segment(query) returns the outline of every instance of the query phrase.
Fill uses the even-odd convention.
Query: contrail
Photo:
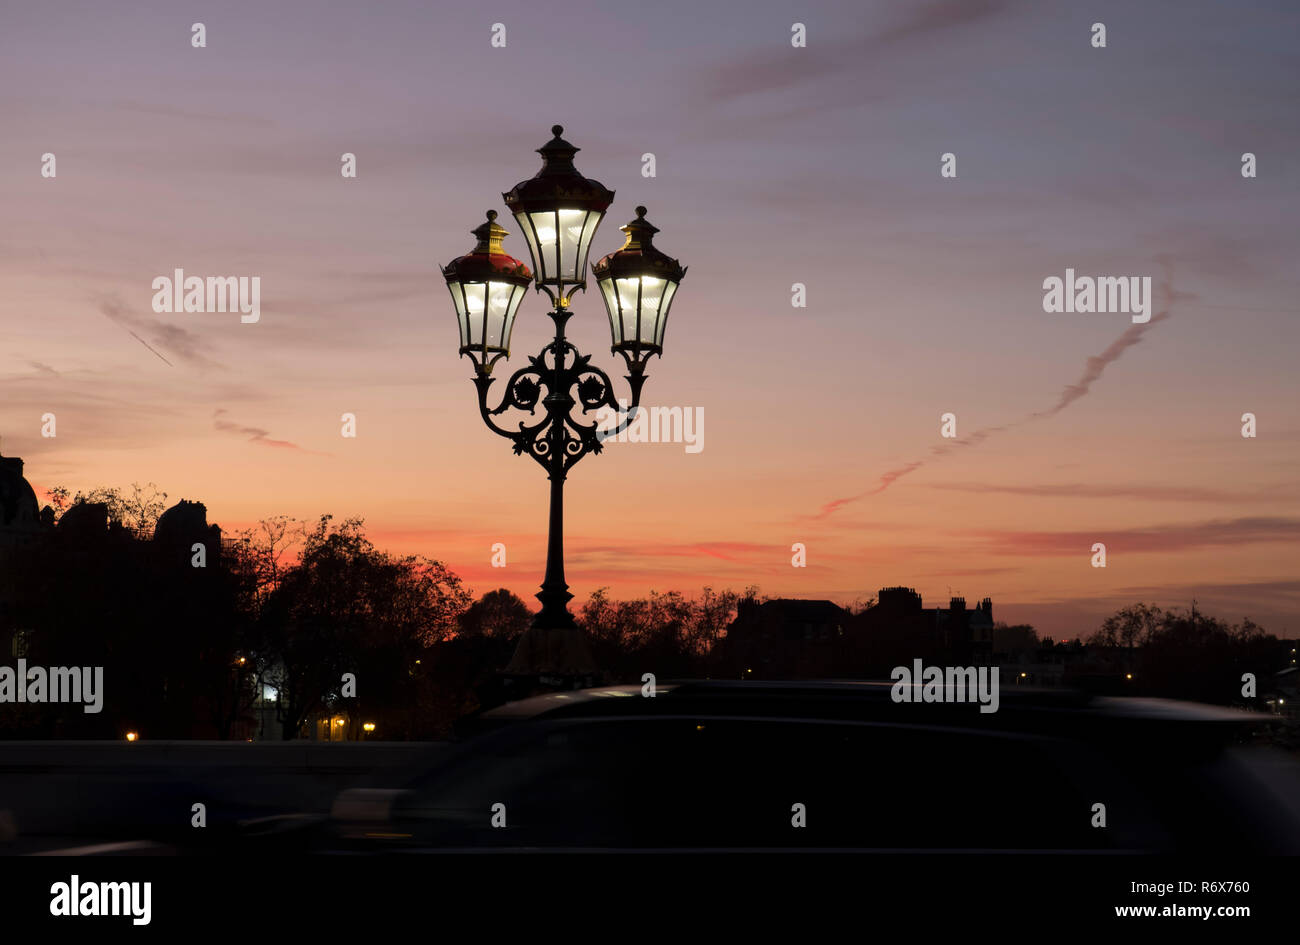
[[[1108,365],[1119,359],[1126,350],[1140,342],[1148,330],[1170,317],[1170,304],[1176,299],[1194,298],[1192,294],[1173,290],[1171,269],[1168,256],[1161,256],[1156,258],[1165,271],[1161,287],[1165,296],[1165,307],[1146,323],[1132,324],[1100,354],[1086,358],[1084,371],[1078,380],[1063,389],[1055,405],[1046,410],[1033,412],[1019,419],[1002,425],[982,428],[960,440],[951,440],[931,448],[927,459],[916,460],[880,475],[876,487],[852,496],[834,500],[825,504],[813,519],[822,519],[855,501],[883,492],[901,478],[931,461],[939,458],[956,448],[977,445],[992,436],[1028,422],[1050,418],[1087,394]]]
[[[175,366],[143,339],[130,329],[126,329],[133,337],[166,363],[170,366]]]
[[[102,314],[122,327],[153,353],[170,366],[175,365],[160,352],[159,347],[165,348],[183,360],[201,367],[222,369],[221,365],[208,359],[202,352],[199,338],[195,333],[176,324],[163,322],[147,316],[135,314],[115,296],[110,294],[93,296]],[[154,346],[132,329],[137,327],[150,333],[159,346]]]

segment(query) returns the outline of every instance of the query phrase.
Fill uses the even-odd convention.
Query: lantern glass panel
[[[639,309],[639,278],[621,278],[617,281],[617,292],[621,316],[623,341],[631,342],[639,340],[637,325]]]
[[[581,280],[576,276],[579,271],[577,267],[587,215],[584,210],[557,210],[560,241],[558,274],[565,283],[573,283]]]
[[[502,339],[503,330],[510,305],[513,287],[505,282],[488,282],[487,287],[487,296],[486,345],[493,347],[504,347]]]
[[[669,289],[673,284],[656,277],[645,276],[618,279],[618,300],[624,336],[618,340],[634,341],[646,345],[655,345],[659,343],[659,327],[664,300]]]
[[[546,225],[545,218],[550,215],[541,213],[516,213],[516,220],[528,244],[530,255],[534,265],[535,277],[539,283],[548,277],[547,261],[541,254],[538,235],[534,225],[537,220],[541,219],[540,228],[544,234],[549,233],[552,244],[554,240],[554,227]]]
[[[465,312],[460,283],[449,282],[448,287],[456,310],[461,344],[462,348],[467,342],[467,334]]]
[[[457,312],[462,347],[507,349],[515,315],[525,293],[523,287],[499,280],[486,283],[450,283],[449,287]]]
[[[656,343],[662,349],[664,335],[670,306],[678,286],[677,282],[667,281],[664,291],[662,303],[658,320]]]
[[[585,282],[584,276],[590,243],[602,216],[600,212],[577,209],[559,209],[516,214],[516,218],[527,240],[539,283],[551,283],[558,282],[569,285]]]
[[[555,280],[560,272],[560,243],[557,237],[558,229],[555,213],[551,211],[526,213],[525,227],[530,232],[529,239],[530,245],[533,249],[538,282]]]
[[[645,344],[656,344],[657,325],[660,320],[660,314],[665,284],[665,280],[656,277],[644,276],[641,280],[641,307],[642,313],[640,341]]]
[[[524,287],[502,282],[493,282],[491,295],[494,316],[490,322],[497,327],[499,341],[488,341],[508,350],[514,319],[525,292]]]
[[[603,216],[603,212],[591,211],[586,213],[585,221],[581,233],[578,252],[575,258],[575,282],[582,281],[585,285],[585,279],[589,249],[597,227]]]
[[[605,278],[598,283],[604,296],[606,308],[610,321],[614,345],[620,344],[624,339],[617,298],[615,292],[613,279]]]
[[[462,289],[466,311],[466,344],[479,345],[483,344],[485,296],[485,285],[481,283],[462,283]]]

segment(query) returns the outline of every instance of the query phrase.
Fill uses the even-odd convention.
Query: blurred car
[[[1059,690],[1003,689],[999,711],[983,715],[973,704],[895,703],[888,683],[747,681],[662,684],[652,699],[633,686],[554,693],[502,706],[470,720],[475,734],[389,785],[346,790],[336,798],[329,820],[296,837],[304,848],[353,852],[584,850],[850,850],[880,852],[1300,853],[1300,766],[1293,757],[1250,744],[1269,717],[1239,710],[1154,699],[1104,698]]]

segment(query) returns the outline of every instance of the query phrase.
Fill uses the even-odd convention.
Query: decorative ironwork
[[[500,402],[495,407],[489,406],[489,389],[496,379],[483,370],[476,374],[480,411],[488,428],[513,442],[515,454],[528,454],[553,476],[566,477],[569,469],[587,454],[602,452],[601,441],[626,429],[638,408],[645,377],[643,366],[633,363],[627,379],[630,397],[625,406],[615,397],[615,385],[605,371],[590,363],[591,355],[584,355],[564,337],[564,326],[571,313],[565,308],[550,312],[556,327],[556,338],[507,379]],[[539,417],[535,422],[522,418],[514,429],[499,424],[494,418],[514,409]],[[585,423],[586,416],[599,413],[605,407],[619,420],[616,425],[600,431],[598,416]]]

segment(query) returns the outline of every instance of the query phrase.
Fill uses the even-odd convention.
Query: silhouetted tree
[[[225,553],[231,569],[237,577],[243,606],[253,616],[259,615],[270,594],[276,589],[287,566],[284,558],[293,548],[302,543],[305,530],[302,523],[288,516],[280,515],[260,520],[255,526],[239,531],[225,541]]]
[[[1153,604],[1138,603],[1124,608],[1104,620],[1100,628],[1090,642],[1095,642],[1103,646],[1124,647],[1131,651],[1137,646],[1147,643],[1161,625],[1165,615],[1161,608]]]
[[[357,679],[357,712],[378,718],[414,701],[415,662],[433,645],[450,637],[471,598],[458,577],[437,561],[411,556],[397,558],[376,550],[363,534],[361,519],[349,519],[334,527],[327,514],[306,534],[299,563],[284,573],[262,612],[263,648],[274,657],[267,681],[279,691],[284,738],[293,738],[313,711],[334,706],[341,698],[342,674],[353,673]],[[385,729],[390,732],[401,725],[386,720]]]
[[[706,587],[699,599],[687,599],[678,591],[662,593],[651,590],[650,597],[619,601],[610,600],[605,587],[593,592],[580,610],[579,619],[590,640],[597,663],[607,672],[621,681],[638,681],[645,671],[664,676],[707,676],[715,647],[734,618],[738,602],[745,597],[756,597],[757,588],[748,588],[744,596],[729,590],[720,593]]]
[[[757,586],[749,586],[741,595],[728,589],[717,593],[709,586],[704,586],[699,599],[693,602],[694,612],[690,628],[690,642],[698,655],[709,654],[725,636],[727,628],[735,619],[739,603],[743,600],[757,600]]]
[[[1107,619],[1089,641],[1103,655],[1108,651],[1121,655],[1118,661],[1135,675],[1133,689],[1147,694],[1225,704],[1249,702],[1241,694],[1243,673],[1253,673],[1264,691],[1264,682],[1286,665],[1285,642],[1267,633],[1249,617],[1235,625],[1193,609],[1165,611],[1156,606],[1139,603],[1122,609]]]
[[[152,481],[144,486],[137,482],[132,484],[130,491],[109,487],[101,487],[85,492],[78,491],[70,500],[67,487],[55,486],[48,490],[51,506],[54,510],[56,521],[71,507],[83,503],[102,503],[107,507],[110,521],[122,525],[138,537],[145,538],[150,537],[159,518],[166,509],[167,493],[161,492]]]
[[[851,615],[858,616],[868,610],[876,604],[877,600],[876,595],[867,595],[858,597],[845,608]]]
[[[508,640],[517,640],[531,622],[533,613],[522,599],[503,587],[484,594],[460,616],[460,633],[471,636],[478,635]]]

